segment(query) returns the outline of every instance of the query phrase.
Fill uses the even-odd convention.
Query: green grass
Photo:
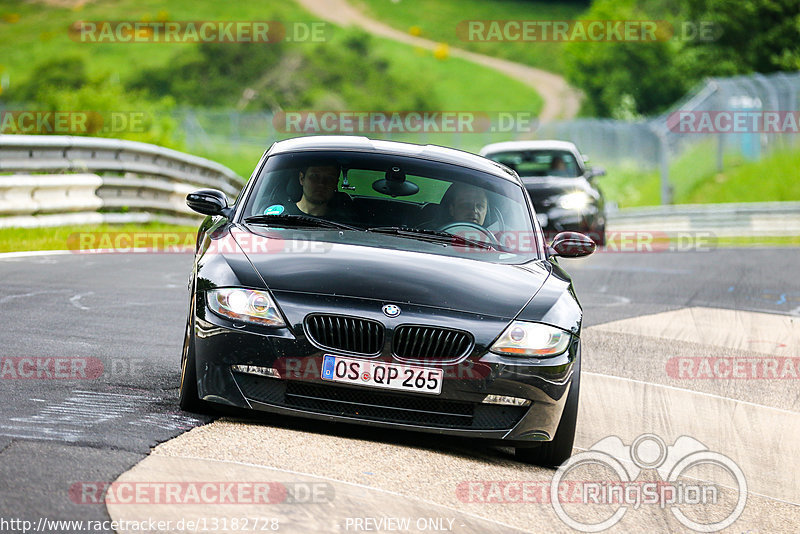
[[[187,0],[103,0],[87,4],[80,10],[75,10],[34,4],[20,0],[5,1],[0,11],[0,74],[7,75],[12,85],[26,79],[35,65],[49,59],[70,55],[79,55],[86,58],[90,75],[112,75],[123,83],[145,68],[167,65],[176,53],[197,46],[186,43],[83,43],[69,39],[67,28],[77,20],[157,20],[164,17],[170,20],[255,20],[314,21],[313,17],[291,2],[278,3],[265,0],[225,4]],[[436,59],[431,51],[423,51],[387,39],[374,39],[374,46],[389,58],[391,70],[411,79],[426,75],[435,79],[435,95],[444,108],[459,110],[527,110],[538,112],[542,104],[541,98],[532,88],[487,68],[456,58]],[[19,17],[15,23],[6,22],[15,16]],[[290,46],[307,46],[303,43],[294,43]],[[348,103],[355,110],[358,103]],[[346,76],[358,76],[356,72]]]
[[[760,161],[742,163],[735,167],[727,168],[720,173],[712,172],[705,181],[698,183],[681,198],[682,202],[691,203],[726,202],[800,201],[800,180],[797,175],[800,164],[800,150],[785,150],[776,152]]]
[[[111,76],[113,82],[123,84],[132,79],[143,69],[169,65],[178,52],[195,48],[196,44],[132,43],[80,43],[70,39],[66,29],[77,20],[156,20],[164,18],[171,20],[275,20],[312,22],[316,19],[291,2],[277,3],[266,0],[229,4],[197,2],[192,0],[97,0],[78,10],[36,4],[21,0],[8,0],[0,6],[0,79],[6,78],[12,88],[26,80],[36,65],[51,59],[72,55],[84,56],[91,77]],[[421,50],[389,40],[372,39],[372,46],[389,60],[389,69],[395,75],[414,80],[423,78],[432,80],[432,98],[442,110],[465,111],[523,111],[538,114],[543,100],[535,90],[495,71],[457,58],[438,59],[431,51]],[[255,131],[247,132],[251,140],[237,143],[232,135],[225,133],[225,121],[203,125],[212,142],[207,145],[185,143],[180,132],[169,146],[220,162],[247,178],[275,135],[273,125],[256,126]],[[388,138],[409,142],[438,144],[476,150],[486,143],[508,139],[509,135],[485,133],[384,135],[367,133],[369,137]],[[356,102],[347,102],[344,109],[364,109]],[[305,43],[291,43],[293,47],[313,46]],[[278,138],[294,137],[298,134],[279,134]],[[347,72],[345,76],[358,76],[358,72]],[[154,114],[170,112],[155,110]]]
[[[249,179],[264,151],[268,148],[268,144],[260,145],[245,143],[234,145],[224,140],[214,144],[213,148],[207,149],[196,147],[190,151],[192,154],[212,160],[226,166],[235,172],[245,180]]]
[[[670,180],[674,189],[674,204],[779,201],[800,200],[800,180],[796,179],[797,171],[800,166],[800,150],[783,150],[767,155],[761,160],[752,162],[746,161],[739,154],[725,154],[722,173],[716,170],[716,148],[712,141],[694,146],[670,165]],[[654,205],[660,204],[660,175],[658,170],[643,171],[628,167],[608,167],[606,176],[597,179],[597,183],[604,193],[608,201],[616,202],[620,208]]]
[[[190,0],[104,0],[88,3],[79,9],[64,8],[18,0],[4,0],[0,9],[0,62],[12,84],[25,78],[36,63],[66,55],[82,55],[87,61],[90,75],[115,74],[124,82],[137,72],[145,68],[166,65],[177,51],[195,48],[196,44],[182,43],[84,43],[72,40],[68,33],[69,26],[79,20],[95,21],[188,20],[223,20],[227,21],[266,20],[309,21],[309,15],[292,2],[272,2],[268,0],[222,3]],[[18,21],[11,23],[7,21],[17,15]]]
[[[101,234],[108,233],[112,234],[116,233],[143,234],[180,233],[182,238],[187,237],[185,234],[195,235],[198,227],[169,225],[157,223],[150,224],[94,225],[86,225],[43,228],[0,228],[0,252],[9,252],[43,250],[77,250],[80,245],[80,234],[93,234],[91,243],[101,243]]]
[[[413,28],[421,30],[420,36],[456,47],[515,61],[558,73],[563,72],[562,55],[562,44],[550,42],[490,41],[484,42],[468,41],[458,30],[460,22],[466,20],[573,20],[588,9],[588,2],[552,2],[517,0],[438,0],[434,2],[422,0],[401,0],[396,2],[388,0],[353,0],[353,3],[369,15],[387,24],[403,31],[409,31]]]
[[[391,69],[403,76],[413,76],[419,71],[436,76],[437,82],[433,85],[434,99],[442,104],[442,110],[449,111],[484,112],[495,118],[495,112],[502,111],[530,113],[533,118],[540,112],[543,102],[539,94],[521,82],[498,74],[494,70],[473,64],[465,60],[450,57],[444,60],[435,58],[431,52],[418,50],[387,39],[375,39],[374,44],[380,52],[391,58]],[[194,154],[217,161],[231,168],[241,176],[248,178],[273,135],[283,139],[300,135],[275,132],[272,124],[250,125],[249,137],[264,138],[264,145],[247,142],[237,143],[224,136],[216,136],[219,131],[212,122],[202,125],[212,139],[211,147],[187,145],[186,149]],[[413,133],[388,135],[371,132],[363,133],[369,137],[424,144],[437,144],[476,152],[485,144],[509,140],[513,133],[488,132]],[[229,121],[223,120],[218,123],[222,127]],[[390,109],[369,111],[397,111]]]
[[[746,247],[770,247],[774,246],[777,247],[788,246],[795,247],[800,246],[800,236],[730,236],[726,237],[717,237],[715,244],[718,247],[727,247],[731,248]]]
[[[659,170],[643,171],[633,166],[629,167],[624,166],[607,169],[607,176],[599,178],[598,182],[607,198],[618,203],[620,207],[629,207],[660,204],[660,174]],[[716,158],[715,145],[709,140],[689,149],[679,158],[670,163],[670,179],[673,189],[674,200],[676,203],[698,184],[706,180],[716,167]],[[736,160],[729,158],[725,163],[729,165],[735,164]]]
[[[421,73],[435,77],[436,82],[433,86],[435,99],[443,104],[442,108],[448,110],[485,111],[531,111],[537,114],[541,109],[543,101],[536,91],[521,82],[498,73],[494,70],[457,58],[438,59],[429,51],[415,49],[406,45],[385,39],[376,39],[376,49],[392,59],[391,68],[403,76],[412,79]]]

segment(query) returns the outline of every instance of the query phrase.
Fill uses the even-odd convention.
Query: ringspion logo
[[[713,451],[694,438],[682,435],[669,447],[662,438],[652,434],[642,434],[627,447],[618,436],[611,436],[598,441],[587,450],[574,455],[560,466],[551,482],[551,503],[557,516],[568,526],[580,532],[601,532],[618,524],[629,510],[645,506],[656,506],[670,511],[674,518],[685,527],[698,532],[716,532],[732,525],[743,512],[747,498],[747,482],[742,470],[731,458]],[[595,505],[605,511],[599,516],[583,506],[564,506],[575,501],[563,501],[559,489],[571,474],[583,470],[592,477],[581,481],[581,505]],[[713,472],[726,474],[725,484],[705,482],[707,475],[702,478],[695,476],[699,469],[703,473]],[[655,472],[657,480],[649,481],[636,480],[643,471]],[[613,475],[608,480],[596,480],[598,468]],[[716,512],[712,515],[693,513],[699,509],[712,509]],[[727,493],[734,493],[733,499],[726,499]],[[709,522],[702,521],[708,517],[714,517]]]

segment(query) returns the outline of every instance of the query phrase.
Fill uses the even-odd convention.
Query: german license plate
[[[402,391],[430,394],[441,394],[443,370],[417,366],[410,366],[378,361],[364,360],[331,355],[325,355],[321,373],[321,379],[337,382]]]

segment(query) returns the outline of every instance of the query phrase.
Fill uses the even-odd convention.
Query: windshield
[[[356,244],[385,247],[448,255],[464,255],[480,260],[519,263],[538,258],[538,239],[533,226],[524,189],[511,181],[469,168],[410,157],[365,153],[318,151],[276,155],[269,158],[247,194],[238,220],[253,227],[268,226],[271,231],[303,232],[303,239],[346,241]]]
[[[521,177],[542,176],[577,177],[581,176],[580,168],[572,152],[561,150],[522,150],[520,151],[511,151],[488,154],[487,158],[505,165],[515,170]]]

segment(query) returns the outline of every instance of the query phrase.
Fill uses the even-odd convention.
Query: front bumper
[[[205,307],[203,297],[198,297],[194,334],[199,396],[205,401],[254,410],[321,420],[346,422],[381,427],[486,439],[514,446],[522,446],[552,439],[559,422],[571,383],[574,364],[580,356],[579,338],[574,337],[568,351],[554,358],[518,360],[488,353],[479,333],[470,328],[476,339],[474,351],[458,363],[431,365],[445,370],[442,391],[436,396],[334,383],[320,379],[324,354],[355,355],[318,348],[304,335],[301,322],[289,328],[272,329],[241,323],[235,324],[212,313]],[[522,398],[532,401],[529,406],[494,405],[481,402],[490,394]],[[444,325],[442,316],[431,316],[430,311],[404,305],[404,321],[420,322],[423,316]],[[235,365],[276,369],[281,378],[260,376],[232,370]],[[488,331],[501,332],[507,320],[483,316],[475,324]],[[279,302],[289,318],[305,316],[297,308],[305,307],[284,295]],[[388,350],[373,358],[397,363]],[[449,317],[465,329],[469,317]],[[368,316],[369,310],[347,309],[357,316]],[[324,301],[313,305],[313,311],[324,311]],[[391,337],[391,324],[386,324],[387,337]]]
[[[605,226],[605,219],[603,213],[595,206],[591,206],[581,211],[566,210],[561,208],[552,208],[547,211],[543,211],[547,218],[546,224],[542,225],[543,230],[550,241],[558,232],[569,231],[583,233],[598,241],[594,234],[598,234],[604,230]]]

